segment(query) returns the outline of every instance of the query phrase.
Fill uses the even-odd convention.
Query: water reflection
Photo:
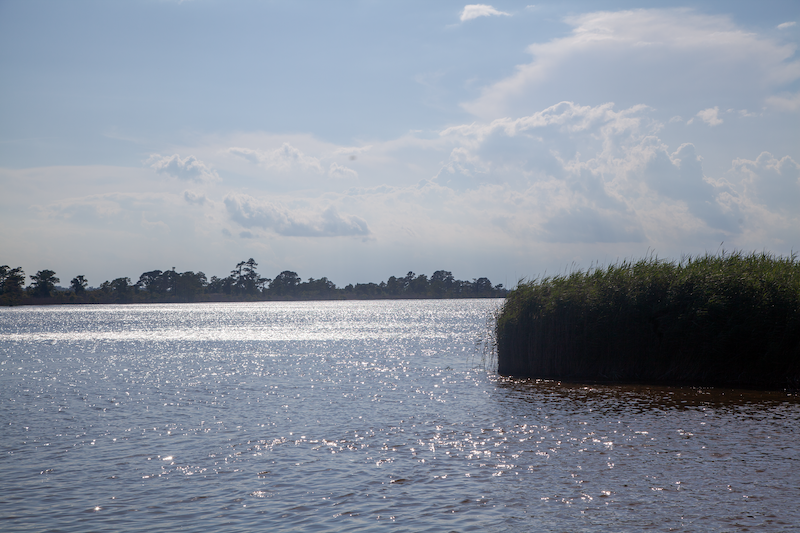
[[[795,506],[798,498],[786,490],[797,485],[789,471],[798,454],[794,441],[800,420],[797,396],[783,392],[761,392],[748,390],[566,384],[549,381],[499,379],[494,395],[506,416],[519,422],[504,431],[522,444],[524,435],[529,438],[517,453],[547,457],[546,469],[557,490],[542,496],[542,501],[579,505],[587,512],[602,508],[626,509],[648,516],[658,515],[673,527],[707,530],[755,527],[782,529],[791,524],[776,501]],[[530,486],[520,486],[520,502]],[[653,530],[668,527],[654,520]],[[570,488],[570,482],[582,488]]]
[[[611,412],[620,411],[628,414],[653,410],[714,409],[724,409],[736,412],[748,412],[755,414],[784,405],[799,405],[800,397],[796,391],[766,391],[712,387],[666,386],[623,384],[619,385],[570,383],[551,380],[542,380],[499,377],[497,381],[498,388],[504,391],[503,398],[507,400],[538,403],[554,401],[561,405],[584,406],[591,403],[592,408]]]

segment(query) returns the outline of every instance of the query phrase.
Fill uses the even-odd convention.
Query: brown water
[[[422,301],[38,307],[0,309],[0,458],[0,528],[4,531],[170,530],[281,531],[794,531],[800,523],[800,400],[793,394],[715,389],[582,385],[502,379],[484,368],[474,346],[496,301]]]

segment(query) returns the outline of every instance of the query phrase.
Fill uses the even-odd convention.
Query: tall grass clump
[[[676,263],[654,257],[520,283],[508,296],[496,321],[498,370],[500,374],[550,379],[643,382],[766,387],[800,387],[800,264],[795,253],[786,258],[765,253],[726,253],[685,258]]]

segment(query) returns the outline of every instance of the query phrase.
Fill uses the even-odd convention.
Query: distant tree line
[[[219,301],[305,300],[457,298],[480,298],[503,297],[509,292],[500,284],[494,286],[486,277],[465,281],[455,279],[451,272],[440,270],[429,276],[409,272],[403,277],[392,276],[386,281],[378,283],[360,283],[339,287],[325,277],[304,281],[293,271],[284,270],[273,279],[262,277],[257,270],[258,264],[252,258],[237,264],[228,276],[221,278],[213,275],[209,280],[203,272],[177,272],[174,267],[170,270],[154,270],[142,273],[136,283],[126,276],[102,283],[96,288],[90,288],[84,275],[71,279],[69,289],[58,286],[60,280],[53,270],[44,269],[31,276],[31,284],[25,288],[26,275],[20,267],[0,266],[0,305],[62,303],[123,303]]]

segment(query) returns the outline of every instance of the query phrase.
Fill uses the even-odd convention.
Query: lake
[[[475,342],[486,337],[487,321],[501,300],[407,300],[397,301],[294,302],[0,308],[0,447],[0,528],[4,531],[542,531],[796,531],[800,520],[800,402],[795,394],[724,389],[585,385],[497,377]]]

